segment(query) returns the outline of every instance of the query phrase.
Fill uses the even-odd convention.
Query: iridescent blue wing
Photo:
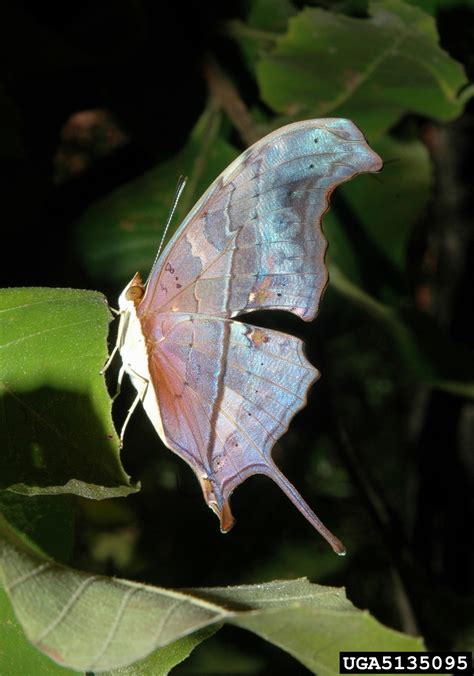
[[[381,161],[352,122],[340,119],[304,121],[279,129],[252,146],[223,172],[194,207],[154,266],[144,293],[136,308],[147,344],[150,379],[153,386],[145,395],[144,406],[166,445],[189,463],[199,478],[207,503],[220,517],[222,530],[228,530],[233,522],[228,500],[233,489],[253,473],[270,475],[338,553],[345,551],[341,543],[325,527],[274,464],[271,457],[272,448],[298,410],[304,405],[308,389],[318,374],[304,356],[301,341],[293,337],[234,321],[230,318],[251,310],[274,309],[288,310],[307,320],[314,318],[328,276],[324,261],[326,244],[320,223],[333,188],[357,174],[381,169]]]
[[[295,123],[273,132],[249,148],[218,177],[186,218],[153,268],[141,307],[141,313],[177,310],[230,318],[252,310],[281,309],[290,311],[309,321],[316,315],[321,294],[327,282],[327,272],[324,262],[326,242],[321,230],[321,219],[328,206],[329,195],[336,186],[361,172],[376,171],[381,168],[381,160],[368,146],[362,133],[352,122],[342,119],[322,119]]]

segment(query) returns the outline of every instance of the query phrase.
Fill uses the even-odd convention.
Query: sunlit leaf
[[[382,626],[366,612],[358,610],[348,601],[342,589],[314,585],[304,579],[245,586],[174,591],[81,572],[59,565],[30,548],[0,516],[0,580],[9,595],[17,617],[30,641],[60,664],[80,670],[103,671],[124,667],[182,638],[192,636],[196,631],[214,627],[226,622],[248,629],[285,650],[312,670],[337,674],[340,649],[424,650],[421,641]]]
[[[0,487],[27,494],[54,493],[72,493],[92,498],[101,498],[126,495],[135,490],[120,463],[118,439],[112,422],[109,397],[101,371],[107,356],[106,337],[110,314],[104,297],[100,293],[67,289],[5,289],[0,293],[1,329],[0,345],[1,365],[0,377],[1,415]]]

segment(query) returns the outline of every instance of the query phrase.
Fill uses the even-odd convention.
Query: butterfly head
[[[145,286],[139,273],[137,272],[129,283],[124,289],[119,298],[119,307],[121,311],[129,310],[133,307],[136,308],[143,298],[145,291]]]

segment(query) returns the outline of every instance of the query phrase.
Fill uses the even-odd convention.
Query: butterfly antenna
[[[176,209],[180,198],[183,191],[187,182],[187,177],[181,175],[178,181],[172,203],[167,219],[161,240],[159,245],[158,250],[149,274],[145,283],[145,287],[156,265],[161,253],[166,237],[169,228]]]

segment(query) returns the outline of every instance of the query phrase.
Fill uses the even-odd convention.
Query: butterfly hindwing
[[[306,516],[316,522],[316,517],[272,462],[271,453],[274,444],[285,431],[294,413],[305,405],[307,389],[317,378],[318,372],[304,357],[302,340],[277,331],[254,327],[245,323],[198,314],[176,313],[161,313],[151,339],[160,347],[149,356],[150,375],[160,404],[161,418],[166,445],[186,460],[198,476],[207,502],[220,517],[222,530],[228,530],[233,522],[228,501],[233,489],[251,475],[260,473],[273,477]]]

